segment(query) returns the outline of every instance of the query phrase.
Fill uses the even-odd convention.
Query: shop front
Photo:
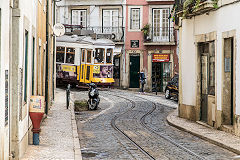
[[[167,84],[167,83],[170,79],[172,75],[171,73],[172,69],[172,64],[170,61],[170,54],[152,54],[152,91],[155,92],[163,92]]]

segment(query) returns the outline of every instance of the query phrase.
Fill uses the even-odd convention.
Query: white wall
[[[183,31],[182,38],[183,36],[182,43],[182,47],[181,51],[182,53],[182,57],[180,61],[182,64],[182,74],[183,80],[182,84],[183,92],[183,104],[190,105],[195,105],[196,99],[196,58],[197,54],[195,48],[196,50],[194,43],[194,39],[193,35],[206,34],[215,31],[217,32],[216,51],[216,82],[217,88],[216,92],[217,102],[217,109],[221,111],[221,99],[222,93],[221,95],[222,81],[222,56],[223,52],[222,45],[222,33],[227,31],[236,30],[236,113],[240,116],[240,58],[239,54],[240,40],[240,24],[239,22],[240,16],[239,12],[240,8],[240,3],[236,3],[236,4],[223,7],[213,12],[210,12],[208,15],[206,14],[189,19],[184,19],[182,25]]]
[[[9,33],[10,29],[10,22],[9,18],[10,14],[9,4],[9,0],[0,0],[1,18],[1,24],[0,29],[1,27],[1,34],[0,32],[1,37],[0,44],[0,105],[0,116],[1,114],[0,123],[0,159],[8,159],[9,152],[8,147],[9,149],[9,122],[7,126],[5,126],[5,70],[8,70],[9,73],[9,55],[10,43],[9,45],[10,37]]]

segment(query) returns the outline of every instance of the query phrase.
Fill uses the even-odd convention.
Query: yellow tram
[[[98,84],[96,85],[109,86],[114,83],[113,74],[113,54],[115,46],[111,40],[105,39],[99,39],[95,40],[88,36],[69,36],[65,35],[57,38],[56,57],[56,74],[57,84],[65,83],[69,83],[73,85],[81,85],[92,82]]]

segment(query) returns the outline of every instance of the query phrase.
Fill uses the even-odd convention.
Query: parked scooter
[[[90,83],[89,85],[88,83],[89,88],[89,92],[88,94],[89,98],[88,103],[88,109],[91,110],[96,110],[100,102],[99,93],[97,87],[94,83]]]

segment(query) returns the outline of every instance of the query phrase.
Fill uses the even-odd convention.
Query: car
[[[172,97],[177,100],[178,100],[178,83],[179,75],[177,74],[175,74],[173,78],[168,82],[166,87],[165,88],[165,97],[166,99],[170,99]]]

